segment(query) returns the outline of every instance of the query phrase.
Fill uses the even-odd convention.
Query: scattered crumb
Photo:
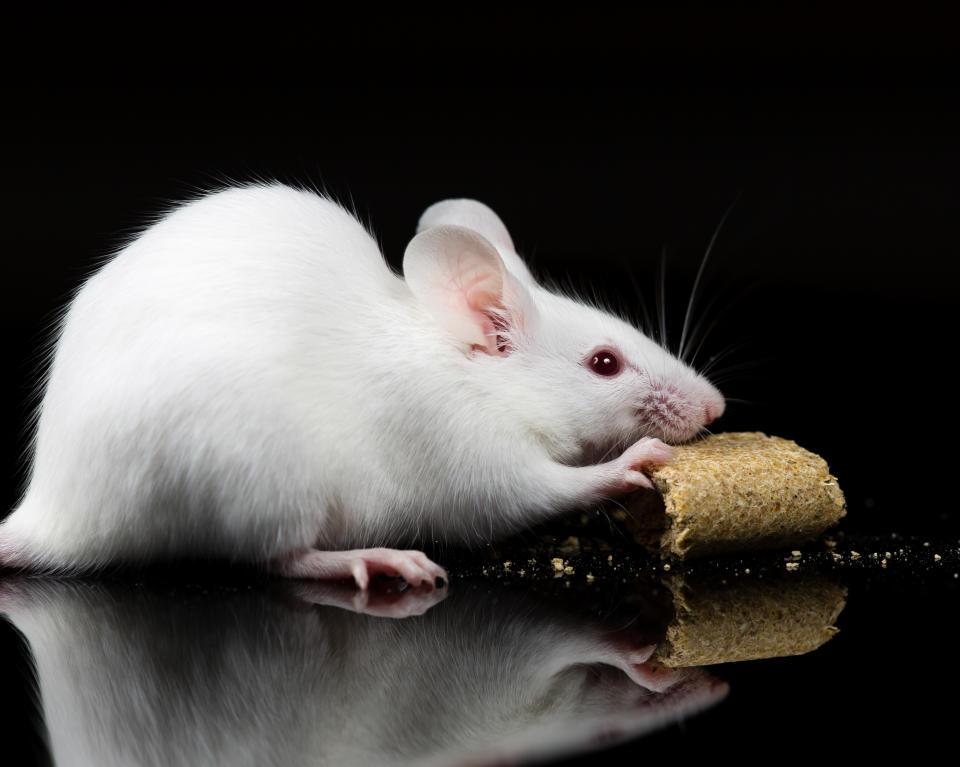
[[[785,566],[788,571],[795,571],[799,569],[800,565],[796,562],[787,562]]]
[[[518,573],[522,578],[525,574],[525,569],[521,569]]]
[[[664,571],[668,571],[672,568],[671,567],[669,563],[665,563],[663,566]]]
[[[830,555],[833,557],[834,561],[837,561],[842,560],[842,555],[834,552]]]
[[[557,550],[561,553],[566,554],[575,554],[581,552],[581,544],[579,538],[571,536],[567,538],[559,545]]]
[[[941,555],[938,554],[934,554],[934,560],[938,562],[942,559]]]
[[[750,568],[745,568],[744,573],[745,571],[745,574],[749,575],[751,571],[750,572]]]
[[[885,557],[888,559],[892,558],[892,556],[891,552],[887,551],[886,553],[885,551]]]
[[[824,542],[827,548],[832,549],[836,547],[838,543],[834,540],[828,539],[824,541]]]
[[[861,555],[858,552],[854,551],[850,551],[850,556],[852,560],[856,560],[860,558]]]
[[[513,561],[507,560],[503,562],[503,566],[505,570],[510,570]]]
[[[929,547],[930,545],[930,543],[928,542],[923,542],[922,546],[923,545],[925,547]]]
[[[564,562],[562,558],[553,558],[551,561],[553,567],[556,572],[562,572],[564,569]]]
[[[882,558],[884,559],[881,559],[881,566],[886,569],[888,560],[886,558]]]
[[[594,575],[590,573],[586,574],[586,579],[588,583],[593,583],[595,579]]]
[[[799,550],[791,550],[791,555],[795,557],[801,557],[803,553]]]
[[[573,567],[568,565],[563,570],[564,574],[571,575],[575,572]]]

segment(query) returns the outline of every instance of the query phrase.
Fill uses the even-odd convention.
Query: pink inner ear
[[[499,356],[509,353],[509,347],[502,338],[508,330],[511,334],[521,325],[529,300],[526,292],[506,269],[500,256],[492,245],[475,232],[457,226],[440,226],[421,232],[409,243],[404,259],[404,272],[411,290],[423,306],[431,312],[435,320],[468,348]]]
[[[501,281],[489,273],[480,273],[475,275],[471,284],[465,286],[463,295],[466,305],[478,324],[486,343],[482,345],[474,344],[473,348],[495,356],[503,353],[498,349],[497,334],[497,329],[494,322],[492,310],[499,310],[501,306],[501,299],[500,292],[502,285]]]

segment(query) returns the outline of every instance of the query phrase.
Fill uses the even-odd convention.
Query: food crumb
[[[586,579],[588,583],[593,583],[595,579],[594,575],[590,573],[586,574]]]
[[[800,565],[796,562],[787,562],[785,566],[788,571],[795,571],[799,569]]]
[[[507,560],[503,562],[503,566],[505,570],[510,570],[511,567],[513,563],[509,560]]]
[[[801,557],[803,553],[799,550],[791,550],[791,555],[795,557]]]
[[[669,563],[665,563],[663,566],[663,570],[666,571],[668,571],[672,568],[671,567]]]
[[[562,553],[566,554],[577,553],[581,551],[581,545],[579,539],[573,535],[567,538],[559,545],[558,550]]]
[[[855,551],[851,551],[850,554],[851,559],[855,560],[859,559],[861,555],[857,552]]]
[[[575,571],[573,567],[568,565],[563,570],[564,574],[570,575],[574,574]]]
[[[744,573],[748,575],[751,573],[750,568],[745,568]]]
[[[832,549],[836,547],[838,543],[834,540],[828,539],[824,541],[824,542],[827,548]]]
[[[562,558],[554,558],[551,560],[554,570],[557,572],[562,572],[564,569],[564,562]]]
[[[938,562],[942,559],[941,555],[938,554],[934,554],[934,560]]]
[[[923,542],[922,546],[923,545],[925,547],[929,547],[930,545],[930,543],[928,542]]]

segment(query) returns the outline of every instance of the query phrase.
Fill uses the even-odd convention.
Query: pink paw
[[[633,646],[629,640],[620,640],[614,653],[613,664],[623,670],[634,683],[648,690],[655,692],[663,692],[674,685],[684,677],[684,671],[677,669],[669,668],[650,661],[657,648],[656,645]]]
[[[297,581],[292,587],[293,594],[303,602],[310,604],[332,606],[371,616],[398,619],[421,615],[447,597],[448,590],[429,586],[411,587],[399,581],[371,582],[369,589],[358,589],[354,584],[343,581]]]
[[[449,580],[445,570],[419,551],[376,548],[347,551],[335,551],[303,550],[290,554],[274,564],[274,571],[287,577],[333,580],[352,579],[360,589],[367,589],[372,576],[383,575],[391,577],[401,577],[413,586],[441,587]]]
[[[384,575],[392,577],[401,577],[412,586],[439,586],[446,583],[448,576],[445,570],[431,561],[424,553],[414,550],[372,549],[346,553],[355,555],[351,561],[351,573],[358,587],[365,590],[369,584],[370,577],[376,575]]]
[[[638,487],[653,488],[652,481],[640,470],[645,466],[653,464],[663,464],[673,459],[673,449],[667,444],[656,438],[644,437],[636,442],[624,452],[616,462],[618,469],[622,472],[621,479],[620,492],[628,492]]]

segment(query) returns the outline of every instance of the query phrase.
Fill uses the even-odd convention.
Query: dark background
[[[231,180],[276,179],[322,187],[354,207],[371,224],[391,263],[398,264],[421,210],[438,199],[457,195],[480,198],[498,211],[539,273],[598,290],[635,313],[656,295],[661,249],[667,249],[668,338],[676,344],[696,269],[722,214],[737,200],[708,264],[695,316],[718,320],[701,358],[739,344],[724,363],[737,367],[721,387],[734,401],[717,429],[755,428],[790,437],[827,457],[848,493],[857,525],[925,527],[951,512],[903,475],[921,458],[931,471],[947,467],[936,447],[958,409],[947,367],[952,363],[960,185],[957,94],[948,21],[918,12],[911,16],[693,9],[672,12],[622,11],[556,18],[472,9],[424,18],[377,15],[237,21],[179,28],[127,19],[128,28],[25,24],[10,29],[19,53],[8,70],[4,244],[5,466],[16,476],[37,355],[50,319],[96,262],[170,203]],[[16,501],[15,480],[2,496],[7,508]]]
[[[704,359],[735,344],[721,389],[733,399],[717,430],[757,429],[792,438],[826,457],[849,497],[849,532],[955,535],[960,518],[945,494],[954,450],[947,449],[958,405],[954,375],[960,159],[953,20],[914,8],[908,16],[816,8],[799,11],[687,6],[673,11],[593,11],[562,17],[474,8],[416,18],[378,14],[237,18],[235,10],[207,20],[134,18],[33,20],[11,25],[6,72],[3,257],[4,421],[5,509],[13,506],[23,474],[24,431],[39,349],[52,316],[98,260],[170,203],[231,180],[275,179],[320,187],[358,209],[396,265],[424,207],[441,198],[469,195],[497,209],[538,273],[597,290],[634,312],[655,299],[661,251],[666,250],[668,335],[675,344],[698,264],[721,218],[736,200],[707,265],[695,316],[717,321],[704,346]]]

